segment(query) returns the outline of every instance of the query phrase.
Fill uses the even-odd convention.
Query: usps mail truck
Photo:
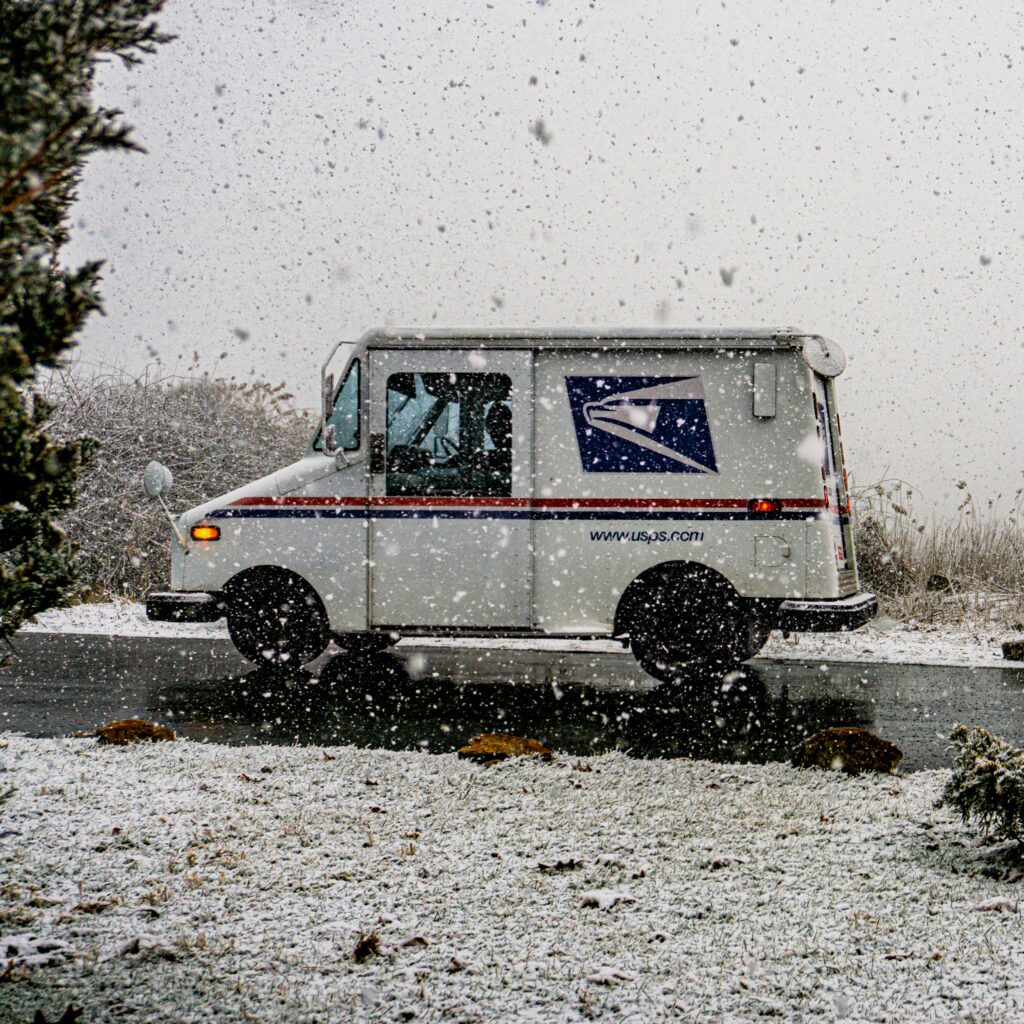
[[[381,651],[402,636],[619,638],[655,676],[689,664],[736,662],[756,655],[773,628],[794,631],[850,630],[867,622],[877,611],[874,595],[859,592],[835,383],[847,362],[837,344],[794,330],[375,330],[335,348],[322,369],[323,405],[320,426],[301,460],[172,519],[171,592],[151,594],[147,610],[151,619],[209,621],[224,617],[237,650],[258,665],[300,665],[319,657],[331,641],[351,652]],[[147,469],[146,489],[163,500],[171,475],[156,462]]]

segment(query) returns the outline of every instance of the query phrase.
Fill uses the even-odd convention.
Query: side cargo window
[[[448,496],[512,496],[512,380],[504,373],[397,373],[388,377],[386,419],[386,494],[391,495]]]

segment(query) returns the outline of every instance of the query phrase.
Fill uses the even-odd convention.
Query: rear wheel
[[[350,634],[336,634],[334,638],[339,647],[353,655],[362,656],[376,654],[394,645],[399,638],[396,634],[388,633],[352,633]]]
[[[630,644],[633,653],[646,672],[662,680],[675,678],[681,670],[693,667],[724,667],[750,657],[760,646],[761,628],[750,614],[745,603],[723,577],[709,571],[681,570],[651,583],[634,607],[630,625]]]
[[[326,613],[316,592],[306,581],[286,570],[268,568],[252,571],[232,581],[225,589],[229,635],[242,656],[259,665],[296,668],[317,658],[327,647],[330,637]]]
[[[748,618],[749,625],[747,631],[741,660],[747,660],[756,656],[767,643],[771,630],[757,614],[751,613]]]

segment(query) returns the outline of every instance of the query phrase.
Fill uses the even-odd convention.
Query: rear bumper
[[[849,631],[864,625],[877,615],[878,603],[875,595],[868,593],[858,593],[845,598],[832,600],[783,600],[778,609],[776,627],[785,631],[808,632]]]
[[[150,594],[145,605],[148,619],[156,621],[189,622],[213,622],[225,615],[224,601],[219,593],[199,592],[165,592]]]

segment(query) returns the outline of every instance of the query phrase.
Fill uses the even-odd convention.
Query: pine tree
[[[76,594],[72,550],[56,519],[74,503],[76,478],[94,457],[96,445],[89,437],[57,442],[45,432],[50,408],[31,388],[38,369],[55,367],[70,349],[89,315],[102,308],[98,287],[102,264],[94,261],[70,270],[60,264],[60,251],[69,238],[69,215],[85,160],[98,151],[138,149],[119,111],[93,106],[91,94],[96,68],[103,58],[114,55],[131,66],[171,37],[160,33],[153,19],[164,0],[0,0],[0,639],[8,641],[25,620],[43,609],[71,600]]]

